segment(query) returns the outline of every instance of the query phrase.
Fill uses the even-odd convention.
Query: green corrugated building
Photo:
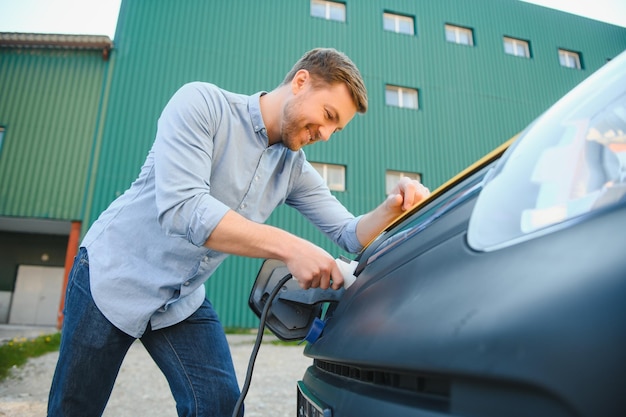
[[[356,214],[371,209],[385,197],[387,179],[401,173],[419,176],[431,190],[484,154],[517,133],[558,98],[626,48],[626,29],[516,0],[292,0],[255,1],[249,0],[122,0],[114,44],[107,37],[0,34],[0,322],[16,322],[15,300],[30,299],[22,293],[21,281],[39,279],[35,270],[19,278],[21,266],[64,266],[81,235],[114,198],[121,194],[136,176],[155,136],[157,117],[171,95],[185,82],[203,80],[236,92],[249,94],[275,88],[302,53],[316,46],[334,47],[348,54],[360,68],[369,92],[370,109],[327,143],[306,148],[308,159],[330,174],[337,198]],[[256,320],[246,307],[249,288],[262,261],[230,257],[205,286],[225,326],[255,327]],[[309,239],[336,255],[340,252],[290,208],[280,208],[269,221]]]

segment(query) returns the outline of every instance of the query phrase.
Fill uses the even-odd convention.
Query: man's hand
[[[286,265],[292,275],[303,289],[318,288],[327,289],[332,286],[333,289],[339,289],[343,284],[343,277],[332,256],[321,248],[305,240],[300,240],[293,249],[294,256],[285,260]]]
[[[428,197],[430,193],[429,189],[416,180],[412,180],[407,177],[402,177],[384,202],[375,209],[364,215],[359,222],[357,226],[357,237],[362,244],[366,245],[400,215]]]
[[[429,189],[416,180],[412,180],[407,177],[402,177],[398,183],[391,192],[385,203],[389,209],[398,213],[398,214],[409,209],[428,197],[430,193]]]

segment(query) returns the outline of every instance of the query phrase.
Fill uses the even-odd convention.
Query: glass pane
[[[412,18],[403,16],[400,16],[398,20],[398,31],[401,33],[413,35],[414,33],[414,23]]]
[[[473,45],[473,41],[472,30],[470,29],[449,25],[445,25],[446,37],[447,41],[459,44],[469,45]]]
[[[329,18],[332,20],[341,21],[345,21],[345,5],[338,3],[329,2],[330,13]]]
[[[392,106],[399,106],[399,93],[398,89],[391,87],[387,87],[385,96],[386,98],[386,104]]]
[[[470,34],[468,31],[464,30],[459,30],[458,35],[459,33],[459,38],[458,43],[462,44],[469,45],[471,44],[470,39]]]
[[[330,189],[336,191],[345,191],[345,170],[343,166],[338,166],[328,165],[327,168],[328,168],[327,173],[328,174],[327,183]]]
[[[400,178],[400,174],[392,171],[388,171],[386,175],[386,195],[390,194],[393,189],[397,184]]]
[[[456,32],[453,27],[447,26],[445,27],[446,39],[449,43],[450,42],[456,43]]]
[[[573,52],[563,51],[559,51],[559,60],[561,65],[566,67],[571,68],[579,69],[580,67],[579,55]]]
[[[311,3],[311,16],[316,17],[325,18],[325,13],[326,7],[324,2],[320,1],[312,0]]]
[[[504,47],[505,53],[509,54],[514,55],[514,44],[510,41],[512,40],[505,39],[504,42]]]
[[[384,30],[389,31],[394,31],[395,33],[395,20],[393,15],[384,12],[383,17],[383,24]]]
[[[403,107],[417,109],[418,107],[418,96],[417,91],[413,90],[404,90],[403,99]]]

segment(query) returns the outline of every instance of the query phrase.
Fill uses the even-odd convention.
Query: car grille
[[[362,383],[371,384],[382,387],[415,394],[437,400],[448,402],[450,398],[450,382],[447,378],[429,375],[412,373],[403,373],[385,370],[370,369],[351,365],[340,364],[316,359],[314,362],[314,366],[321,371]]]

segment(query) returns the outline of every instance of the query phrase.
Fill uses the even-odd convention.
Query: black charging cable
[[[238,400],[232,413],[232,417],[243,417],[242,409],[243,403],[250,387],[254,366],[262,340],[266,321],[272,302],[284,285],[292,278],[292,274],[286,274],[274,288],[268,297],[262,311],[257,335],[248,365],[246,377],[245,381]]]

